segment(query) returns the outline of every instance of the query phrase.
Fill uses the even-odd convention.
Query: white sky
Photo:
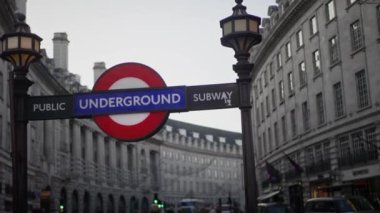
[[[174,86],[183,85],[188,86],[235,82],[237,76],[232,69],[232,65],[236,62],[232,49],[224,47],[220,44],[221,30],[219,23],[220,20],[232,14],[232,8],[235,4],[235,0],[112,0],[27,0],[27,22],[30,26],[32,31],[43,38],[42,47],[46,49],[49,57],[53,56],[52,39],[55,32],[67,32],[69,41],[69,71],[80,75],[82,84],[91,89],[93,85],[93,69],[94,62],[104,61],[107,68],[126,62],[139,62],[152,68],[160,74],[168,86]],[[230,131],[241,132],[240,109],[224,109],[221,110],[193,111],[184,113],[171,113],[170,118],[182,121]],[[247,13],[261,17],[267,17],[268,5],[275,5],[275,0],[244,0],[243,5],[247,6]]]

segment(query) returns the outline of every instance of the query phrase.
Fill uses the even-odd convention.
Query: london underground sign
[[[149,137],[158,131],[165,123],[169,115],[169,111],[160,111],[156,112],[150,112],[130,114],[104,115],[94,117],[94,120],[101,129],[106,133],[116,138],[128,141],[137,141]],[[166,85],[162,78],[151,68],[141,64],[135,63],[127,63],[114,66],[102,74],[94,84],[93,91],[102,91],[118,89],[135,88],[155,88],[166,87]],[[129,100],[125,100],[125,97],[117,96],[115,102],[117,103],[121,102],[124,105],[129,105]],[[135,96],[131,96],[133,101],[140,103],[144,102],[142,96],[137,95]],[[171,103],[175,102],[179,102],[182,100],[173,100],[174,95],[168,94]],[[150,103],[154,102],[153,96],[145,95],[150,98]],[[161,96],[156,94],[156,100],[160,99]],[[122,101],[118,101],[121,97]]]
[[[88,118],[92,117],[99,127],[106,133],[115,138],[126,141],[138,141],[149,137],[157,132],[165,123],[168,118],[170,112],[179,112],[199,110],[217,109],[239,107],[240,103],[238,85],[234,83],[193,86],[183,86],[167,87],[160,75],[151,68],[142,64],[134,63],[123,63],[115,66],[109,69],[99,77],[90,93],[78,93],[73,95],[28,97],[27,102],[27,120],[65,119],[63,118]]]

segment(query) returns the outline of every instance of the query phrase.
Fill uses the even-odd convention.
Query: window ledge
[[[349,2],[348,5],[346,9],[347,12],[353,5],[357,4],[358,1],[361,1],[359,0],[357,1],[356,1],[350,4]]]
[[[320,71],[314,75],[313,80],[315,81],[317,78],[322,76],[323,75],[321,71]]]
[[[311,35],[309,39],[310,40],[314,39],[313,38],[318,36],[319,35],[319,31],[317,31],[317,32]]]
[[[299,88],[300,90],[306,87],[307,85],[307,83],[305,83],[299,86],[301,87]]]
[[[331,64],[330,65],[329,69],[332,70],[332,68],[334,68],[336,66],[341,64],[342,63],[341,60],[337,60],[337,61]]]
[[[356,112],[359,113],[373,107],[371,105],[370,103],[369,105],[364,107],[357,110]]]
[[[363,43],[363,47],[359,48],[358,49],[353,51],[351,54],[351,59],[353,57],[358,53],[365,50],[365,47]]]
[[[300,49],[303,49],[304,45],[303,43],[301,46],[298,46],[296,51],[298,52]]]
[[[313,131],[312,130],[310,127],[309,129],[305,130],[303,134],[301,135],[305,135]]]
[[[327,21],[326,26],[327,28],[329,24],[337,20],[337,17],[336,16],[330,20]]]
[[[325,121],[324,123],[320,124],[318,124],[317,129],[320,129],[326,126],[327,126],[327,122]]]
[[[336,117],[335,122],[345,118],[348,116],[345,114],[341,115],[343,116]]]

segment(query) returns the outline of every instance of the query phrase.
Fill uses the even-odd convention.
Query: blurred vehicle
[[[207,209],[207,205],[203,200],[199,199],[182,199],[179,203],[178,213],[199,213],[206,210]]]
[[[380,213],[380,211],[375,210],[375,208],[370,204],[368,200],[361,196],[347,196],[345,197],[335,197],[313,198],[306,201],[305,208],[305,212],[308,213],[328,212],[337,213],[353,212],[364,213]]]
[[[221,209],[221,213],[233,213],[233,209],[231,205],[227,204],[222,204]]]
[[[289,206],[289,205],[282,203],[259,203],[258,206],[258,213],[291,213],[293,212]]]

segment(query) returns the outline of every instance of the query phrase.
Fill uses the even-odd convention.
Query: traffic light
[[[163,209],[165,208],[165,202],[163,201],[159,201],[158,206],[158,208]]]
[[[159,202],[158,195],[157,193],[154,193],[153,204],[158,205]]]
[[[59,206],[59,213],[64,213],[65,209],[64,210],[64,205],[61,203]]]

